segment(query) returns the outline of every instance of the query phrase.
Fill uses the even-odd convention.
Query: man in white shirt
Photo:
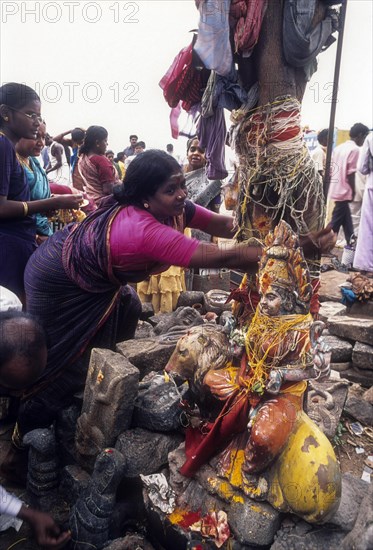
[[[326,155],[328,139],[328,129],[323,129],[318,133],[317,138],[319,145],[312,151],[311,156],[317,167],[317,170],[323,178],[325,171]]]

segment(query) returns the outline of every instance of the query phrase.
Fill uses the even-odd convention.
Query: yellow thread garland
[[[241,378],[240,383],[250,391],[256,391],[262,389],[267,378],[270,369],[279,366],[281,361],[292,349],[288,347],[281,352],[281,346],[290,332],[295,331],[300,335],[309,334],[309,328],[312,322],[312,318],[311,314],[303,315],[292,315],[277,317],[272,317],[261,314],[258,307],[246,335],[245,343],[247,358],[251,376],[247,378]],[[300,359],[304,366],[306,362],[305,348],[300,352]],[[263,350],[263,344],[271,343]],[[275,351],[273,358],[271,352]]]

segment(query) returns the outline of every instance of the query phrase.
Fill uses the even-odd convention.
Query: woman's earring
[[[149,205],[146,201],[144,204],[144,208],[147,209],[149,208]]]
[[[4,119],[7,123],[9,121],[9,117],[5,116]]]

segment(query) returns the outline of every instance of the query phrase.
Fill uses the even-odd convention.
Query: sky
[[[109,147],[116,152],[127,146],[130,134],[135,133],[150,147],[165,148],[167,143],[174,143],[176,153],[184,155],[186,138],[172,139],[169,122],[170,109],[164,99],[158,83],[180,50],[190,43],[192,36],[190,31],[198,27],[198,13],[193,0],[118,0],[93,1],[73,0],[11,1],[1,0],[0,82],[23,82],[37,90],[42,100],[42,112],[50,133],[54,135],[77,126],[84,127],[95,124],[107,127],[109,134]],[[337,128],[348,129],[354,122],[363,122],[372,128],[373,4],[372,0],[348,0],[336,120]],[[310,81],[303,101],[302,121],[316,131],[329,125],[330,101],[334,71],[336,48],[335,44],[318,56],[319,68]],[[182,120],[182,126],[187,123],[186,115]]]

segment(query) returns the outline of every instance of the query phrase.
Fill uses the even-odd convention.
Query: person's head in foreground
[[[2,394],[13,395],[18,394],[33,384],[38,378],[46,366],[47,358],[47,347],[45,331],[37,321],[25,313],[13,310],[0,312],[0,390]],[[7,513],[28,522],[33,528],[38,544],[44,548],[62,548],[71,536],[68,531],[63,533],[50,515],[27,506],[19,499],[2,490],[3,498]]]
[[[47,360],[47,348],[45,331],[37,321],[25,313],[12,310],[10,311],[0,312],[0,385],[2,390],[9,390],[10,393],[19,392],[27,388],[33,384],[44,370]]]

